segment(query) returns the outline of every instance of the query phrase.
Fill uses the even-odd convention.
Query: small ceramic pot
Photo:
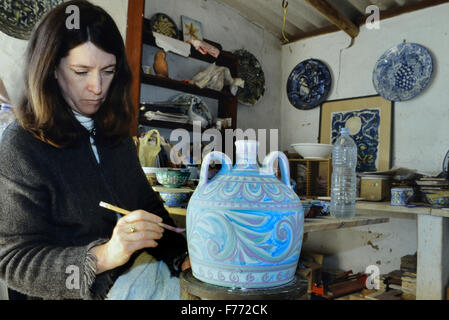
[[[142,68],[143,72],[148,75],[151,74],[151,66],[147,65],[143,65]]]
[[[408,204],[412,199],[414,194],[413,188],[392,188],[391,191],[391,205],[394,206],[404,206]]]
[[[170,207],[178,207],[182,205],[186,200],[189,195],[189,193],[185,193],[177,192],[176,193],[172,192],[159,192],[160,195],[165,204],[166,205]]]

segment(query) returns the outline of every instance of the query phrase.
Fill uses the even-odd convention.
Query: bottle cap
[[[10,104],[1,103],[1,107],[0,109],[3,110],[10,110],[11,107]]]
[[[340,129],[340,134],[343,135],[349,135],[349,128],[343,127],[341,128]]]

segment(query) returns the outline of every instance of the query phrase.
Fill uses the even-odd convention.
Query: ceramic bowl
[[[159,168],[156,172],[156,176],[158,183],[166,187],[172,188],[176,188],[185,185],[191,173],[190,171],[185,169],[167,168]]]
[[[296,143],[291,145],[299,155],[301,155],[304,159],[319,158],[317,159],[324,158],[329,158],[331,154],[333,146],[330,144],[308,143]]]
[[[430,203],[428,204],[439,206],[445,206],[443,207],[449,206],[449,193],[425,193],[426,200]]]
[[[160,197],[161,197],[165,204],[166,205],[170,207],[179,207],[183,204],[184,204],[188,197],[190,193],[188,192],[159,192]]]

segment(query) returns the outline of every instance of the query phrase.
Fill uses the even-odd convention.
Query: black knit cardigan
[[[166,224],[173,224],[159,197],[154,193],[143,172],[138,159],[135,145],[131,137],[112,147],[96,143],[101,163],[97,162],[89,141],[89,133],[80,124],[81,139],[76,145],[64,148],[56,148],[37,139],[15,122],[4,131],[0,147],[0,278],[4,280],[8,287],[28,296],[46,299],[103,299],[115,280],[125,268],[131,264],[132,259],[127,265],[96,275],[96,258],[88,250],[109,240],[117,220],[117,214],[98,206],[101,200],[129,210],[143,209],[161,216]],[[166,231],[156,248],[145,249],[157,259],[165,261],[174,274],[172,261],[187,251],[186,239],[181,235]]]

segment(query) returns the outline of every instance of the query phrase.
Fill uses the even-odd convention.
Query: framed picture
[[[392,111],[393,103],[377,95],[375,96],[370,96],[338,100],[324,102],[321,106],[320,113],[320,143],[333,144],[339,136],[340,128],[345,127],[349,128],[350,134],[356,143],[358,148],[357,172],[366,172],[385,171],[390,169],[391,128],[392,124]]]
[[[185,41],[187,41],[191,39],[196,39],[203,40],[202,24],[198,21],[185,16],[181,16],[183,39]]]

